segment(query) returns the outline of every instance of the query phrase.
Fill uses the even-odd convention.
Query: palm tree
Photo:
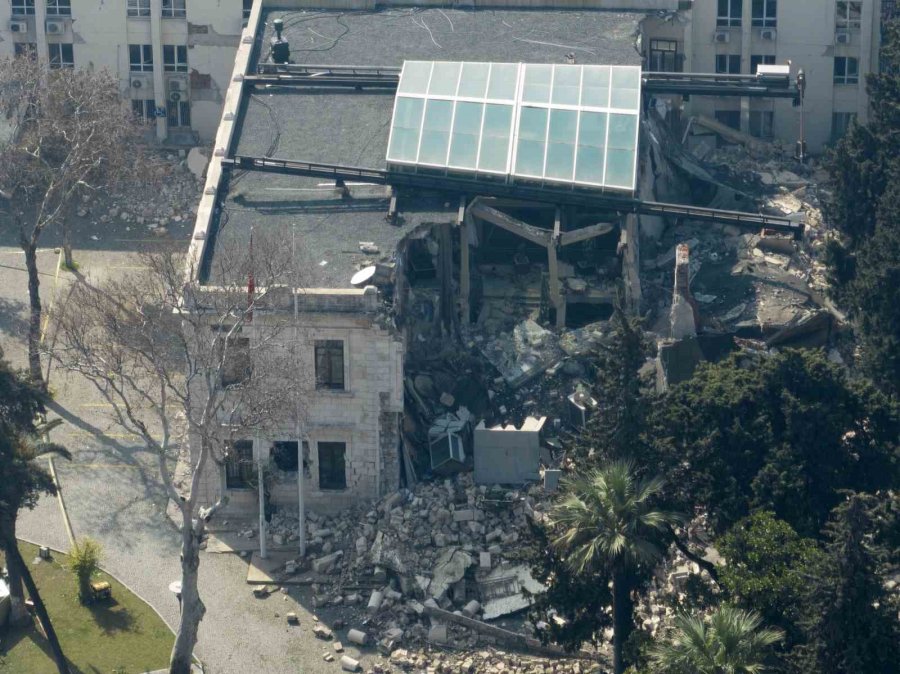
[[[70,458],[69,452],[59,445],[36,440],[61,423],[60,419],[47,423],[35,423],[35,419],[44,412],[46,393],[14,372],[3,359],[0,350],[0,541],[6,556],[10,584],[11,620],[20,622],[25,616],[23,582],[34,605],[60,674],[68,674],[68,665],[44,604],[28,568],[19,551],[16,536],[16,521],[19,510],[24,507],[33,508],[41,493],[56,494],[56,486],[48,471],[33,461],[40,456],[53,453]]]
[[[758,614],[723,605],[705,620],[686,614],[678,615],[674,621],[674,628],[665,641],[653,647],[650,653],[653,670],[670,674],[758,674],[765,671],[763,663],[769,648],[783,639],[783,633],[779,630],[767,628],[760,629],[761,619]]]
[[[630,461],[615,461],[583,475],[564,481],[561,495],[550,511],[550,521],[558,530],[551,543],[566,555],[566,562],[573,571],[580,574],[600,566],[609,568],[612,576],[613,610],[613,661],[615,674],[624,672],[623,645],[633,627],[630,574],[638,563],[651,562],[660,557],[661,551],[656,542],[670,525],[682,520],[678,515],[653,508],[653,501],[663,488],[662,479],[637,479]]]

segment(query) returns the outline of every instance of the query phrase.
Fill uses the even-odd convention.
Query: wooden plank
[[[479,202],[473,205],[471,209],[471,215],[491,223],[527,240],[544,247],[550,246],[552,233],[548,231],[523,222],[498,210]]]
[[[564,246],[607,234],[613,231],[615,225],[611,223],[597,223],[599,224],[589,226],[573,231],[561,233],[560,240],[560,245]]]

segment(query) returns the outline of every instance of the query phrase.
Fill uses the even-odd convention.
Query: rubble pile
[[[188,169],[185,158],[170,153],[161,158],[155,174],[155,179],[149,178],[143,182],[130,184],[127,191],[114,194],[85,194],[75,216],[89,221],[93,225],[112,223],[122,223],[126,231],[131,231],[132,227],[145,229],[155,236],[163,236],[173,227],[192,227],[197,210],[202,185]]]
[[[429,651],[422,653],[412,653],[404,649],[398,649],[391,654],[391,663],[405,670],[426,671],[444,674],[472,674],[493,673],[524,674],[584,674],[603,671],[595,665],[576,660],[549,659],[545,658],[507,653],[493,649],[485,649],[464,653],[456,653],[448,651]]]

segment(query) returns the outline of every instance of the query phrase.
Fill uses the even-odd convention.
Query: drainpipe
[[[254,444],[257,451],[258,488],[259,502],[259,526],[260,556],[263,560],[267,558],[266,524],[265,517],[264,471],[263,468],[263,460],[262,451],[258,434]]]

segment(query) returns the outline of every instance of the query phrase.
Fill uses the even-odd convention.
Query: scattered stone
[[[347,632],[347,637],[350,642],[358,645],[365,646],[368,641],[368,635],[364,632],[360,630],[356,629],[352,629]]]
[[[339,653],[343,652],[344,649],[342,644],[340,641],[336,641],[334,642],[333,643],[333,648],[335,652]]]
[[[340,659],[341,667],[342,671],[356,672],[360,670],[360,665],[359,661],[352,658],[350,656],[344,655]]]
[[[313,629],[313,633],[315,637],[324,640],[331,640],[333,637],[333,632],[328,628],[321,624],[317,624]]]
[[[292,625],[299,625],[299,620],[295,612],[288,612],[286,615],[287,622]]]

